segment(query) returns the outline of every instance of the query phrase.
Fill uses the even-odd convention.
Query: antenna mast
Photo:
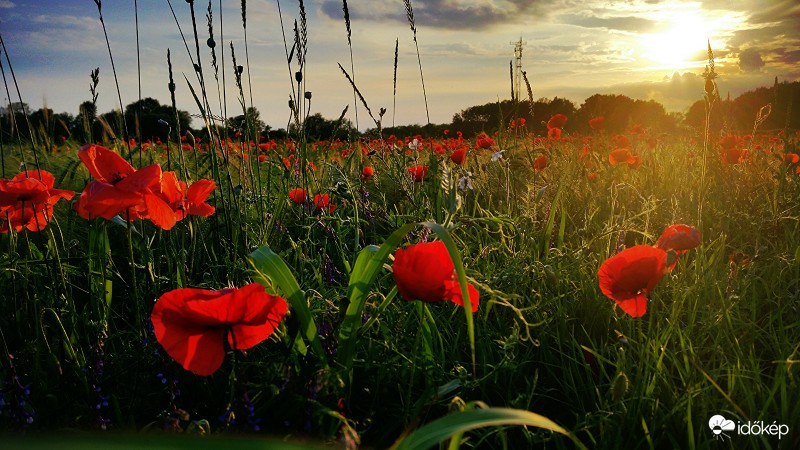
[[[513,101],[518,101],[520,94],[522,75],[522,61],[523,47],[526,43],[521,38],[515,42],[510,42],[509,44],[514,46],[515,63],[513,80],[514,86],[514,90],[516,98],[512,98]]]

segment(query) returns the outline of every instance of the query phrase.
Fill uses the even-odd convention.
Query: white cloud
[[[0,9],[8,9],[13,8],[16,6],[12,1],[6,0],[0,0]]]

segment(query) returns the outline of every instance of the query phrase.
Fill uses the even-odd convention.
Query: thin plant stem
[[[100,20],[103,30],[112,69],[114,79],[118,96],[118,100],[120,109],[120,113],[122,117],[122,136],[128,151],[128,158],[131,163],[133,162],[132,157],[132,153],[130,143],[128,139],[128,132],[123,103],[121,97],[121,90],[119,86],[119,83],[109,39],[102,12],[102,0],[94,0],[97,6]]]
[[[141,68],[140,52],[139,33],[138,6],[138,0],[134,0],[135,23],[136,37],[137,72],[138,96],[138,105],[137,112],[139,120],[141,120],[142,114],[142,105]],[[140,145],[142,141],[141,126],[137,126],[137,138]],[[139,163],[142,167],[142,160],[143,152],[141,144],[139,148]],[[169,146],[167,152],[169,153]]]

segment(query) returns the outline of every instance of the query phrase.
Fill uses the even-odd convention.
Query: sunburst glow
[[[665,4],[658,10],[650,13],[648,18],[662,24],[655,32],[642,35],[640,39],[641,54],[644,59],[650,61],[655,65],[654,69],[679,70],[703,65],[703,53],[706,48],[706,41],[710,39],[717,49],[723,48],[735,29],[747,18],[743,15],[729,13],[722,15],[714,11],[704,11],[694,4],[673,5]]]

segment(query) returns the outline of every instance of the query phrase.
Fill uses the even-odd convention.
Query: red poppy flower
[[[788,153],[783,155],[784,162],[788,163],[789,164],[794,164],[800,162],[800,155],[799,155],[795,153]]]
[[[540,171],[547,167],[547,163],[548,165],[548,160],[546,155],[541,155],[535,159],[533,163],[533,167],[536,171]]]
[[[460,165],[463,163],[466,158],[466,148],[463,148],[463,147],[456,150],[452,153],[450,154],[450,158],[455,164]]]
[[[215,181],[207,179],[202,179],[195,182],[187,188],[186,183],[178,180],[174,172],[162,172],[161,195],[173,212],[175,220],[179,221],[184,219],[188,215],[207,217],[211,215],[215,212],[215,207],[206,203],[207,198],[216,187]]]
[[[725,164],[730,164],[728,165],[737,164],[743,162],[749,158],[749,151],[744,149],[736,148],[738,147],[727,148],[723,146],[720,149],[720,160]]]
[[[73,191],[54,189],[55,178],[51,173],[43,170],[30,170],[18,174],[9,180],[4,179],[0,180],[0,213],[4,213],[6,221],[0,225],[0,233],[6,233],[12,228],[18,232],[27,229],[31,231],[42,231],[53,216],[53,206],[62,198],[69,200],[75,195]]]
[[[639,156],[631,154],[630,150],[626,148],[620,148],[613,151],[609,154],[609,160],[610,164],[614,166],[624,163],[628,164],[630,168],[638,168],[641,164],[641,159]]]
[[[414,182],[420,182],[424,181],[427,175],[428,171],[428,166],[417,165],[419,166],[414,166],[406,168],[407,173],[408,173]]]
[[[701,236],[699,231],[695,228],[691,226],[682,224],[675,224],[667,227],[657,241],[655,247],[659,248],[665,251],[673,251],[676,256],[675,260],[668,266],[668,271],[672,271],[677,263],[677,258],[690,249],[698,247],[701,242]]]
[[[495,145],[495,141],[489,137],[485,133],[481,133],[476,139],[476,148],[481,149],[488,149]]]
[[[720,139],[719,144],[722,149],[728,150],[736,148],[743,140],[737,136],[729,134],[724,137]]]
[[[622,310],[633,317],[640,317],[646,312],[647,296],[654,288],[662,278],[666,270],[667,253],[662,249],[646,245],[638,245],[626,249],[603,262],[598,271],[599,285],[603,294],[615,301]]]
[[[547,125],[548,129],[558,128],[562,128],[567,121],[567,117],[560,113],[553,116],[548,120]]]
[[[144,195],[153,193],[158,187],[161,177],[161,168],[157,163],[137,170],[120,156],[111,150],[95,144],[89,144],[82,147],[77,154],[95,180],[89,183],[85,188],[74,207],[81,217],[88,219],[92,217],[103,217],[106,221],[123,212],[140,217],[147,217],[141,214],[146,210]]]
[[[549,128],[548,131],[548,139],[553,140],[559,140],[561,136],[561,129],[559,128]]]
[[[334,204],[330,204],[330,198],[329,194],[316,194],[313,200],[314,204],[318,209],[330,212],[333,212],[338,207]]]
[[[366,180],[370,178],[374,175],[374,169],[370,166],[364,166],[362,170],[362,179]]]
[[[396,251],[392,267],[396,283],[399,291],[406,301],[419,300],[428,303],[434,303],[448,300],[464,307],[464,302],[459,284],[456,278],[454,265],[443,242],[437,242],[415,244]],[[468,283],[468,290],[472,312],[478,311],[479,293],[472,285]]]
[[[592,130],[594,130],[598,131],[603,129],[604,123],[604,116],[600,116],[589,120],[589,125]]]
[[[151,316],[156,338],[171,357],[187,370],[202,376],[212,375],[221,365],[225,355],[224,344],[226,334],[229,345],[236,350],[247,350],[268,338],[273,332],[286,314],[288,306],[283,298],[265,293],[263,285],[253,283],[237,289],[228,288],[216,291],[192,288],[181,288],[163,294],[154,305]]]
[[[302,204],[306,201],[307,194],[304,188],[296,188],[289,191],[288,194],[289,198],[296,204]]]
[[[612,142],[615,147],[620,148],[628,148],[630,147],[630,143],[628,139],[625,135],[614,135],[611,139]]]

